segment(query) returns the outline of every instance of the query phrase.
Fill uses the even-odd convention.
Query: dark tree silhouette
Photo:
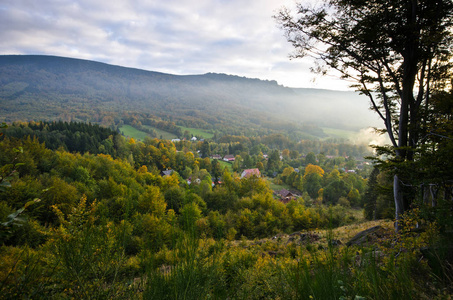
[[[413,161],[417,148],[423,144],[425,134],[422,124],[427,118],[425,107],[429,104],[433,90],[445,90],[451,68],[452,24],[453,1],[449,0],[373,0],[369,1],[351,0],[326,0],[318,7],[312,7],[308,4],[298,4],[295,14],[286,8],[282,9],[275,17],[284,29],[288,40],[295,48],[294,57],[314,56],[319,63],[316,70],[324,73],[330,68],[340,72],[343,77],[353,81],[355,88],[370,99],[372,108],[378,113],[385,126],[384,132],[388,134],[392,144],[390,150],[393,157],[395,175],[393,185],[396,216],[397,221],[411,205],[412,193],[403,191],[403,187],[411,185],[400,166]]]

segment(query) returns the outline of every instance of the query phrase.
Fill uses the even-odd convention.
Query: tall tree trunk
[[[398,162],[403,162],[407,160],[413,160],[413,154],[412,152],[415,147],[414,141],[409,141],[411,130],[417,126],[411,122],[417,122],[416,117],[411,115],[412,111],[416,113],[418,109],[414,107],[415,102],[414,95],[414,85],[418,70],[418,64],[419,33],[417,30],[417,0],[412,0],[405,3],[408,5],[407,12],[407,22],[408,38],[405,43],[405,49],[403,53],[404,60],[402,65],[403,69],[403,73],[401,85],[402,89],[399,117],[398,130],[398,146],[395,152],[395,157]],[[397,172],[394,177],[393,189],[394,194],[396,225],[396,230],[399,231],[399,221],[402,215],[410,205],[410,197],[404,197],[401,179],[405,179],[402,175]],[[408,149],[408,145],[414,148]]]
[[[393,189],[395,206],[395,221],[396,219],[395,228],[397,232],[398,232],[400,228],[400,224],[399,222],[404,212],[403,195],[400,180],[397,174],[394,175]]]

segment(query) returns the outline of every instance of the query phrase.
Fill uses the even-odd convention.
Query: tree
[[[374,168],[369,177],[367,185],[367,189],[364,196],[365,201],[364,208],[364,214],[366,219],[371,220],[375,220],[376,218],[376,205],[378,196],[377,185],[377,177],[379,174],[379,170],[378,168]]]
[[[408,187],[402,164],[413,161],[416,149],[424,143],[423,137],[428,134],[421,129],[426,119],[426,108],[429,103],[432,92],[444,88],[451,68],[451,55],[449,50],[452,45],[453,4],[452,0],[376,0],[364,1],[342,0],[326,0],[322,6],[310,8],[308,4],[297,4],[297,18],[287,9],[282,9],[276,16],[286,33],[288,41],[292,43],[296,50],[293,57],[313,56],[319,60],[318,71],[325,72],[329,68],[336,70],[344,77],[356,83],[354,87],[369,98],[372,107],[383,121],[387,133],[392,144],[390,148],[393,160],[394,175],[393,184],[396,220],[399,220],[401,216],[410,206],[412,198],[410,194],[403,195],[403,184]]]
[[[288,159],[290,158],[290,153],[289,149],[286,149],[282,150],[282,157],[287,160]]]
[[[213,177],[215,182],[217,183],[222,173],[222,171],[220,163],[216,159],[212,161],[211,166]]]
[[[311,164],[315,165],[317,163],[315,154],[312,152],[310,152],[306,155],[305,160],[305,164],[307,165]]]
[[[296,150],[290,150],[290,154],[289,154],[291,159],[295,159],[299,158],[299,152]]]
[[[322,188],[322,178],[320,174],[318,173],[312,172],[314,173],[309,173],[303,176],[303,185],[304,191],[305,191],[309,194],[312,199],[316,199],[318,195],[319,190]]]
[[[185,192],[180,188],[176,186],[172,186],[164,193],[164,197],[166,202],[169,209],[173,209],[176,213],[179,213],[180,209],[183,205],[184,204]]]
[[[210,145],[208,141],[204,141],[201,147],[201,156],[202,158],[206,158],[210,156],[211,154],[211,150]]]
[[[340,197],[346,197],[348,193],[349,189],[349,188],[345,183],[345,182],[339,179],[334,181],[333,181],[326,186],[323,191],[323,200],[327,205],[327,203],[332,204],[336,204],[338,201]]]
[[[267,165],[267,170],[270,171],[274,171],[278,170],[281,164],[279,152],[278,150],[274,150],[269,157]]]
[[[195,202],[191,202],[189,203],[184,205],[181,209],[181,216],[180,221],[183,228],[187,230],[191,231],[195,230],[195,227],[196,221],[202,217],[201,211],[197,204]]]
[[[257,162],[255,167],[259,169],[261,173],[264,169],[264,164],[263,163],[259,161],[260,162]]]
[[[241,156],[236,154],[235,159],[232,165],[233,171],[238,172],[240,171],[242,166],[243,160]]]
[[[308,176],[308,175],[313,173],[318,174],[321,178],[324,174],[324,170],[319,166],[311,164],[310,164],[305,168],[304,177]]]

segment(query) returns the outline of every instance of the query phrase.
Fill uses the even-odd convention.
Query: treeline
[[[116,156],[119,140],[118,133],[110,129],[102,127],[96,124],[88,124],[80,122],[65,122],[61,121],[47,122],[35,122],[23,123],[17,122],[7,128],[1,130],[8,136],[20,139],[27,137],[36,138],[41,142],[45,144],[48,149],[55,150],[61,147],[70,152],[77,152],[82,153],[89,152],[95,154],[102,153]]]
[[[254,146],[250,152],[242,143],[228,143],[218,144],[205,141],[196,143],[185,141],[175,143],[156,139],[150,139],[137,143],[132,139],[128,141],[110,130],[94,125],[76,123],[56,122],[51,123],[41,122],[40,123],[18,124],[2,130],[6,136],[2,142],[2,165],[6,166],[16,158],[13,149],[24,148],[16,159],[25,163],[17,169],[20,176],[13,183],[28,181],[18,185],[29,186],[35,184],[34,188],[28,189],[22,197],[13,187],[9,192],[14,191],[14,200],[7,202],[11,209],[17,209],[24,205],[32,190],[36,192],[32,198],[40,198],[40,190],[60,192],[70,191],[71,197],[51,195],[53,204],[39,204],[48,210],[43,216],[36,216],[40,221],[49,220],[50,206],[56,203],[65,202],[64,197],[77,200],[86,194],[88,201],[109,199],[107,207],[114,208],[111,213],[117,213],[125,209],[116,207],[115,201],[121,198],[124,205],[137,202],[138,192],[144,192],[144,185],[153,183],[158,187],[165,200],[166,205],[178,213],[188,201],[195,201],[206,218],[212,210],[230,214],[224,234],[233,228],[238,233],[236,237],[243,235],[251,238],[265,235],[265,231],[252,229],[261,222],[264,215],[255,215],[249,229],[242,229],[231,214],[243,214],[244,209],[252,210],[256,214],[260,205],[266,206],[279,221],[272,226],[265,225],[270,233],[303,228],[287,222],[292,218],[282,215],[285,206],[273,199],[272,193],[265,180],[260,178],[239,180],[238,175],[243,169],[257,167],[263,172],[282,172],[291,160],[284,151],[285,158],[280,158],[276,149],[268,159],[262,154],[261,150],[269,150],[263,145]],[[327,225],[327,213],[319,208],[309,208],[304,206],[304,200],[317,199],[308,193],[308,198],[292,205],[310,210],[313,216],[308,218],[305,226],[321,227]],[[233,173],[222,167],[218,161],[209,158],[210,153],[235,153],[236,159],[232,165]],[[73,149],[68,139],[72,136],[91,137],[92,144],[82,143]],[[174,170],[174,175],[164,180],[160,175],[163,170]],[[135,174],[146,174],[148,181],[138,180],[133,184]],[[222,185],[213,188],[213,184],[221,181]],[[188,180],[199,184],[187,185]],[[51,186],[56,182],[62,186],[56,187]],[[173,183],[165,183],[171,177]],[[104,150],[111,150],[111,155]],[[92,145],[91,149],[85,146]]]
[[[365,178],[371,173],[371,166],[357,161],[352,157],[337,156],[333,157],[311,151],[304,155],[295,150],[273,150],[261,142],[268,143],[277,148],[297,146],[286,137],[281,135],[274,135],[261,138],[252,138],[241,136],[225,136],[220,139],[221,143],[180,141],[175,143],[156,139],[146,139],[144,143],[127,143],[125,139],[112,130],[95,125],[75,122],[60,122],[42,122],[16,123],[1,131],[9,137],[22,139],[28,137],[45,144],[46,148],[53,150],[61,148],[71,152],[99,154],[107,154],[127,161],[137,169],[144,166],[155,174],[167,169],[176,170],[182,180],[197,178],[199,174],[209,174],[209,180],[216,183],[222,180],[223,170],[218,161],[209,158],[212,154],[235,155],[235,161],[231,163],[231,169],[239,174],[245,169],[258,168],[261,174],[271,176],[276,184],[284,183],[300,192],[306,204],[339,204],[345,207],[365,207],[366,217],[370,219],[391,218],[395,209],[391,197],[389,175],[384,172],[378,176],[373,174],[367,190]],[[303,150],[335,149],[334,153],[342,152],[356,154],[364,150],[360,146],[313,141],[303,141],[295,148]],[[269,153],[266,158],[265,153]]]
[[[286,149],[293,151],[297,151],[300,155],[305,155],[311,152],[318,154],[322,154],[326,156],[339,156],[361,158],[372,155],[371,148],[363,144],[353,144],[341,139],[331,139],[323,141],[319,140],[300,140],[296,142],[285,135],[281,134],[268,134],[262,136],[252,137],[232,135],[227,135],[221,136],[215,141],[219,144],[226,143],[236,145],[240,145],[238,149],[235,149],[236,153],[229,153],[232,154],[239,154],[239,148],[245,149],[249,149],[255,153],[258,148],[264,153],[268,153],[272,150],[276,149],[282,151]]]
[[[325,177],[326,187],[310,195],[310,176],[319,176],[323,169],[318,165],[322,156],[316,157],[313,152],[302,158],[307,165],[299,171],[303,176],[302,188],[307,190],[304,196],[285,204],[275,199],[267,181],[256,176],[240,179],[237,173],[221,167],[219,161],[199,157],[197,148],[204,152],[210,150],[245,151],[241,143],[221,144],[180,142],[176,144],[158,139],[148,139],[143,142],[128,141],[118,135],[120,142],[116,155],[70,152],[61,147],[56,150],[49,149],[35,137],[15,138],[9,136],[7,131],[0,141],[0,226],[2,267],[0,271],[0,292],[6,298],[30,297],[41,298],[127,298],[142,292],[144,298],[164,298],[176,291],[159,275],[184,276],[177,281],[185,286],[217,286],[218,291],[208,290],[220,298],[237,295],[245,298],[248,293],[256,290],[256,281],[265,280],[274,286],[272,293],[277,297],[278,293],[275,289],[282,280],[275,277],[276,267],[269,255],[277,255],[289,263],[302,255],[303,248],[293,243],[282,248],[276,248],[267,242],[258,247],[258,253],[242,247],[235,249],[235,239],[246,245],[245,240],[279,236],[301,230],[332,228],[357,221],[356,212],[349,210],[344,202],[320,198],[334,182],[342,182],[351,188],[345,198],[352,204],[356,204],[354,190],[362,191],[364,180],[352,175],[333,171]],[[289,183],[294,174],[288,164],[291,160],[290,150],[282,152],[283,159],[277,158],[279,151],[275,150],[269,159],[260,158],[264,168],[284,169],[277,179]],[[209,298],[195,289],[184,290],[197,298]],[[321,255],[315,247],[306,245],[310,255]],[[247,163],[236,154],[238,171]],[[238,272],[251,272],[243,278],[238,276]],[[166,169],[174,170],[170,175],[161,174]],[[268,289],[258,289],[264,296]],[[205,284],[209,280],[218,280],[218,285],[212,282]],[[327,169],[326,159],[322,166]],[[338,165],[348,162],[339,160]]]
[[[97,204],[97,217],[105,223],[112,222],[119,225],[126,221],[132,232],[126,244],[126,254],[136,255],[152,246],[157,251],[171,246],[171,229],[178,223],[177,232],[192,229],[207,237],[230,239],[263,237],[282,232],[292,232],[296,230],[325,227],[333,224],[337,226],[352,222],[355,218],[347,214],[344,208],[339,206],[332,209],[318,205],[310,205],[302,200],[294,201],[286,205],[274,199],[267,182],[263,179],[255,177],[240,179],[226,169],[220,169],[222,184],[213,187],[213,175],[203,167],[203,160],[194,160],[191,151],[185,154],[185,170],[191,166],[190,184],[176,172],[169,176],[161,176],[158,169],[166,166],[166,157],[171,156],[172,149],[163,144],[156,145],[128,144],[137,161],[140,154],[153,159],[138,168],[128,160],[114,159],[109,155],[69,153],[61,148],[55,151],[47,148],[35,139],[28,138],[21,140],[7,137],[2,140],[0,147],[2,174],[2,179],[14,169],[17,174],[9,180],[12,186],[0,193],[1,207],[0,217],[3,222],[10,214],[24,206],[31,200],[39,198],[40,202],[27,209],[28,221],[25,226],[12,228],[3,241],[6,245],[24,245],[37,246],[45,244],[48,240],[51,228],[60,226],[59,211],[65,215],[70,214],[77,206],[80,199],[85,198],[88,204]],[[16,168],[11,162],[21,162]]]

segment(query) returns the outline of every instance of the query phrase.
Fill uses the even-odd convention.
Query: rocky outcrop
[[[373,241],[382,236],[382,226],[378,225],[365,230],[360,232],[357,234],[349,241],[346,244],[348,247],[354,245],[360,245],[368,244]]]

